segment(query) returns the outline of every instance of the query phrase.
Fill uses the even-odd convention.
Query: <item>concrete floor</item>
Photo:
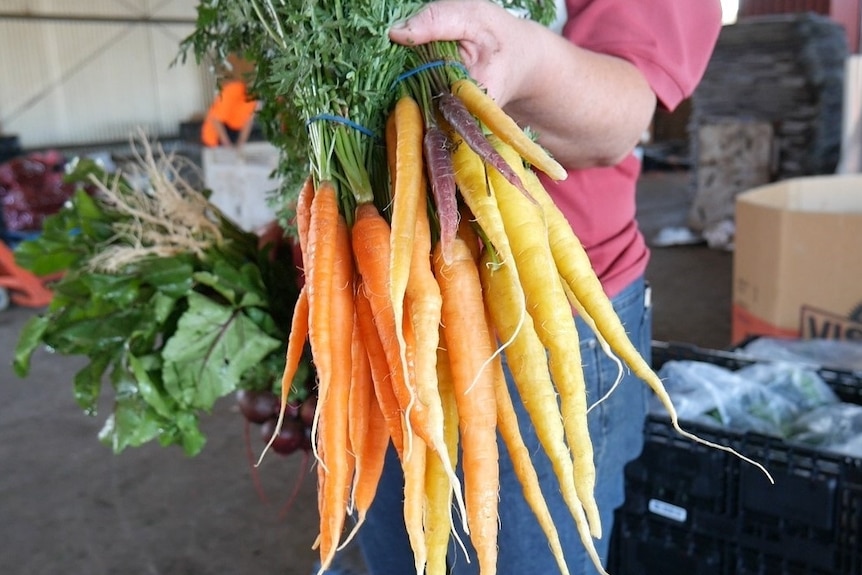
[[[257,472],[268,501],[261,500],[255,488],[243,434],[243,421],[230,400],[221,402],[203,424],[209,443],[198,457],[189,460],[176,448],[167,449],[154,445],[131,449],[116,457],[95,438],[104,418],[84,416],[72,398],[71,376],[83,363],[79,358],[55,357],[42,350],[34,359],[31,376],[24,381],[13,374],[10,365],[19,329],[36,311],[14,307],[0,314],[0,523],[0,575],[210,575],[255,574],[309,575],[315,555],[311,548],[316,532],[316,497],[313,477],[307,475],[291,508],[282,518],[282,510],[296,482],[303,477],[302,458],[269,456]],[[655,248],[648,276],[654,288],[654,338],[661,340],[683,341],[714,348],[729,346],[730,275],[733,255],[699,246]],[[643,179],[639,196],[641,222],[648,238],[664,226],[684,224],[688,201],[686,172],[648,172]],[[256,455],[263,444],[255,433],[251,439]],[[355,564],[355,553],[346,552]]]

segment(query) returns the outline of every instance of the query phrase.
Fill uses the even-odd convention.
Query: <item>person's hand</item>
[[[657,98],[643,75],[632,63],[614,56],[581,48],[562,36],[531,20],[517,17],[490,0],[434,0],[408,19],[393,26],[389,31],[391,41],[405,45],[414,45],[437,41],[454,41],[458,43],[462,60],[471,75],[506,112],[522,126],[529,126],[539,134],[539,142],[547,148],[561,164],[570,169],[613,165],[631,153],[652,118]]]
[[[518,18],[490,0],[440,0],[428,4],[416,14],[407,20],[396,24],[389,31],[390,40],[405,45],[417,45],[435,41],[458,41],[461,58],[473,78],[502,106],[522,96],[522,88],[527,80],[534,59],[542,57],[540,39],[547,34],[555,36],[553,32],[529,20]]]

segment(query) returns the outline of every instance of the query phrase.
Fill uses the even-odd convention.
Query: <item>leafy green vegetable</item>
[[[90,162],[81,162],[68,179],[82,184],[65,209],[47,219],[41,235],[19,245],[16,254],[19,265],[39,274],[63,273],[52,287],[55,296],[45,312],[30,319],[19,336],[13,366],[18,376],[27,377],[33,354],[42,344],[61,354],[86,356],[89,361],[72,379],[75,400],[87,414],[96,415],[99,399],[108,386],[113,393],[113,405],[99,436],[117,452],[155,440],[164,445],[180,445],[189,456],[198,453],[206,441],[199,428],[199,416],[210,411],[217,400],[241,388],[279,390],[285,343],[298,288],[295,266],[288,258],[272,258],[258,247],[258,236],[240,229],[199,196],[178,205],[176,218],[182,219],[184,237],[195,249],[181,250],[169,236],[172,224],[164,213],[150,225],[139,194],[147,194],[151,209],[159,209],[159,186],[169,185],[157,175],[151,190],[137,190],[121,179],[103,172]],[[307,389],[296,389],[293,396],[307,394]],[[139,230],[139,236],[129,235],[131,229]],[[304,376],[309,377],[310,367],[305,365]],[[301,388],[306,379],[296,381]]]
[[[161,353],[164,362],[161,371],[165,389],[178,404],[208,410],[218,398],[235,390],[244,372],[281,346],[281,342],[263,332],[236,307],[229,308],[201,295],[191,293],[188,300],[189,307],[180,320],[176,331],[167,342]]]
[[[260,116],[267,139],[282,151],[278,169],[283,183],[274,203],[285,222],[291,219],[290,207],[303,179],[311,172],[317,180],[332,180],[339,189],[343,213],[350,224],[355,203],[374,200],[383,213],[389,204],[388,180],[381,142],[386,117],[396,99],[399,76],[422,60],[415,51],[389,42],[388,31],[392,24],[416,12],[427,0],[391,2],[383,0],[201,0],[198,5],[195,31],[181,42],[178,61],[184,61],[190,53],[198,60],[226,61],[229,54],[235,53],[255,64],[255,72],[249,80],[250,91],[262,104]],[[556,12],[554,0],[500,0],[503,7],[523,13],[545,24],[552,21]],[[458,62],[458,51],[454,43],[447,43],[432,55]]]

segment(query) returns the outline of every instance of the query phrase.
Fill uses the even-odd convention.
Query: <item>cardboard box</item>
[[[862,340],[862,175],[843,175],[796,178],[755,188],[736,196],[736,231],[733,275],[732,338],[737,343],[755,334],[784,337]]]

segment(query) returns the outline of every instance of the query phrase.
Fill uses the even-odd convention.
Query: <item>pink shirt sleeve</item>
[[[641,71],[655,92],[660,104],[670,111],[691,94],[704,73],[721,26],[721,6],[718,0],[566,0],[568,19],[562,34],[581,48],[619,57],[629,61]]]

